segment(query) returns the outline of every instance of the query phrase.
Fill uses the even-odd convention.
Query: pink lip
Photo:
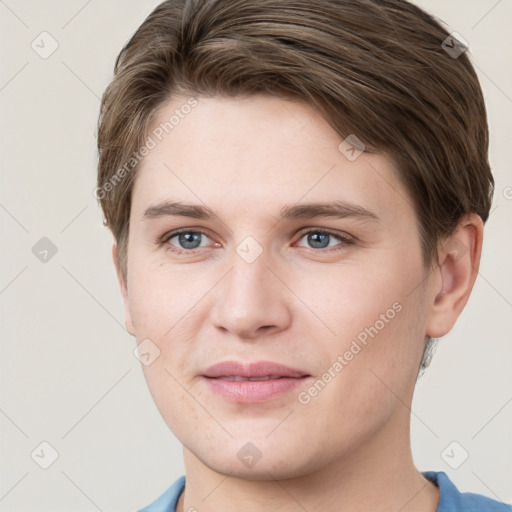
[[[221,377],[237,376],[246,378],[274,376],[295,378],[307,376],[307,372],[280,364],[267,361],[263,361],[252,363],[242,363],[235,361],[223,361],[207,368],[202,375],[206,377],[216,378]]]
[[[224,361],[207,368],[202,375],[211,391],[222,396],[227,400],[237,403],[260,403],[274,398],[283,393],[290,391],[311,376],[304,371],[276,363],[265,361],[244,364],[234,361]],[[249,379],[251,378],[267,378],[267,380],[232,380],[235,379]]]

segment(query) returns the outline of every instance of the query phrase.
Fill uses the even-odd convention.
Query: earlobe
[[[135,336],[135,332],[133,324],[132,317],[129,305],[129,299],[128,295],[127,284],[122,274],[121,270],[119,266],[117,255],[118,250],[117,247],[117,243],[114,241],[112,248],[112,255],[117,277],[124,305],[125,323],[126,330],[133,336]]]
[[[439,264],[436,271],[440,274],[440,279],[435,280],[438,287],[431,292],[433,297],[427,321],[427,335],[434,338],[438,338],[447,334],[452,328],[468,300],[478,273],[483,239],[483,222],[477,214],[470,214],[463,219],[453,234],[445,240],[439,250]]]

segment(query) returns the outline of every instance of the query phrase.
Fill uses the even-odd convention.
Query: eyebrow
[[[331,201],[329,202],[285,205],[281,208],[279,220],[287,220],[317,218],[322,217],[342,219],[345,218],[354,218],[362,220],[379,221],[379,217],[373,212],[357,204],[340,201]],[[189,204],[176,201],[166,201],[153,205],[149,206],[142,215],[142,220],[146,220],[170,216],[176,216],[207,220],[218,218],[214,211],[205,206],[197,204]]]

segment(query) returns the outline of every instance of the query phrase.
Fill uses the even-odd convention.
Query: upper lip
[[[207,368],[201,376],[213,378],[226,377],[241,377],[245,378],[266,377],[285,377],[298,378],[310,375],[299,369],[289,367],[281,364],[268,361],[250,362],[246,363],[235,361],[222,361]]]

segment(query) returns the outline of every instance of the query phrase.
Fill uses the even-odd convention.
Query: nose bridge
[[[269,249],[264,249],[253,237],[247,237],[236,248],[229,263],[231,269],[219,288],[212,320],[218,328],[222,328],[241,338],[254,338],[260,332],[284,328],[290,320],[289,310],[286,301],[285,287],[279,281],[269,267],[273,266]]]
[[[244,241],[236,248],[236,252],[231,261],[232,270],[229,279],[231,282],[230,290],[241,295],[240,299],[245,300],[252,298],[255,299],[269,290],[269,281],[272,277],[275,278],[268,268],[272,264],[270,260],[269,250],[264,250],[261,245],[255,246],[254,242],[250,242]]]

